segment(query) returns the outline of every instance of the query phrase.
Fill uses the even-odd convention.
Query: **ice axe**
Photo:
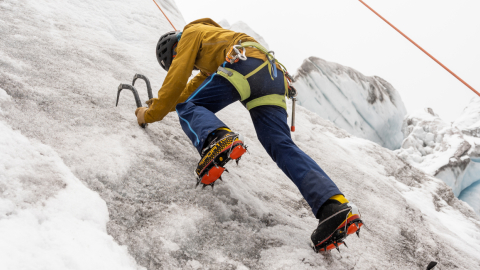
[[[133,77],[132,85],[126,84],[120,84],[118,87],[116,106],[118,106],[119,99],[121,91],[125,89],[131,90],[134,96],[137,107],[137,108],[142,107],[142,103],[139,96],[138,92],[134,86],[133,86],[135,82],[137,79],[141,79],[145,80],[147,87],[147,88],[149,99],[153,98],[150,82],[147,77],[141,74],[135,74],[134,79]],[[144,128],[146,127],[146,124],[142,124],[141,127]]]
[[[145,76],[141,74],[135,74],[135,75],[132,82],[132,86],[134,86],[137,79],[143,79],[145,81],[147,88],[147,89],[149,100],[153,98],[152,90],[151,85],[149,79]]]

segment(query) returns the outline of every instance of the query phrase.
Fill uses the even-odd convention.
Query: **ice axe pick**
[[[118,87],[116,106],[118,106],[118,105],[120,94],[123,89],[127,89],[131,91],[133,93],[137,107],[137,108],[142,107],[142,105],[138,92],[134,86],[133,86],[135,83],[137,79],[142,79],[146,82],[149,100],[150,99],[154,98],[153,97],[151,86],[149,79],[145,76],[141,74],[135,74],[134,79],[133,77],[132,85],[124,84],[120,84]],[[146,127],[146,124],[142,124],[141,127],[144,128]]]

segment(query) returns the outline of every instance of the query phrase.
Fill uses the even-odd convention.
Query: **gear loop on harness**
[[[217,69],[217,74],[227,79],[234,86],[241,96],[241,102],[250,96],[250,85],[247,80],[250,77],[268,65],[268,69],[271,79],[277,78],[277,64],[284,76],[285,94],[283,95],[274,94],[262,96],[255,99],[251,100],[244,105],[250,110],[258,106],[269,105],[273,105],[281,107],[287,110],[285,96],[292,99],[292,123],[291,132],[295,131],[295,111],[294,113],[297,92],[291,84],[294,82],[294,78],[288,73],[284,65],[282,64],[276,59],[274,51],[269,51],[259,43],[248,41],[242,43],[240,40],[239,44],[232,46],[226,56],[226,61],[233,64],[240,60],[244,61],[248,59],[245,54],[247,47],[252,47],[257,49],[266,55],[266,61],[248,74],[244,76],[235,70],[221,66]]]
[[[238,62],[240,60],[244,61],[248,59],[247,58],[245,54],[246,53],[246,49],[242,46],[240,45],[234,45],[229,51],[226,56],[226,61],[230,63],[231,64]],[[236,55],[232,55],[232,52],[236,53],[234,54]]]

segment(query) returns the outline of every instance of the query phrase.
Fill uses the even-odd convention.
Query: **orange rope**
[[[480,97],[480,93],[478,92],[472,87],[454,73],[435,58],[416,43],[403,33],[397,28],[389,22],[374,10],[361,0],[358,0],[363,4],[378,16],[388,24],[402,35],[421,50],[436,62],[455,77],[474,92]]]
[[[160,7],[155,0],[153,0],[154,2],[166,18],[172,26],[173,27],[176,32],[177,30],[167,16]]]

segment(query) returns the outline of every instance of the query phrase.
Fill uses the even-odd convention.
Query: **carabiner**
[[[247,60],[247,58],[245,54],[246,53],[246,49],[243,46],[239,45],[234,45],[233,47],[236,53],[237,53],[236,57],[243,61]],[[236,48],[241,48],[241,52],[242,51],[241,53],[239,49]]]

